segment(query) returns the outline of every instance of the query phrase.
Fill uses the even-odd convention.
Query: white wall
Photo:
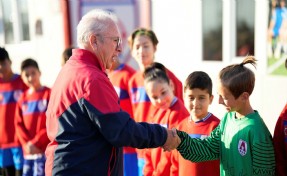
[[[159,39],[158,49],[156,55],[156,60],[163,63],[179,77],[183,81],[192,71],[201,70],[207,72],[213,80],[214,87],[213,91],[215,98],[209,110],[221,118],[225,112],[224,108],[218,104],[218,97],[216,91],[216,78],[219,71],[223,67],[232,63],[240,63],[243,58],[236,58],[234,55],[232,31],[234,31],[232,24],[234,15],[233,12],[234,4],[229,0],[223,0],[224,16],[223,21],[224,25],[223,54],[223,62],[211,61],[202,61],[201,44],[201,40],[202,36],[201,31],[201,0],[168,0],[164,1],[152,1],[152,27]],[[258,60],[258,66],[256,70],[252,68],[256,75],[256,82],[255,89],[251,97],[251,101],[253,108],[259,111],[270,131],[273,134],[275,124],[279,115],[287,100],[287,77],[271,76],[266,73],[266,66],[267,62],[266,53],[266,32],[268,17],[268,0],[255,0],[256,7],[255,12],[256,29],[255,30],[255,56]]]
[[[15,73],[20,73],[20,65],[23,60],[28,57],[34,58],[38,63],[42,74],[41,78],[42,84],[50,87],[52,86],[61,67],[61,63],[62,51],[64,50],[64,46],[63,21],[60,6],[59,0],[29,0],[29,10],[31,37],[31,41],[26,42],[22,42],[18,44],[5,45],[5,47],[9,53],[10,57],[12,61],[12,68]],[[41,19],[43,26],[43,35],[39,36],[35,35],[35,23],[37,19]]]

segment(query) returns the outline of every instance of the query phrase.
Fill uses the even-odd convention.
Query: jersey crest
[[[16,101],[17,101],[22,93],[22,91],[21,90],[18,90],[14,91],[14,92],[13,96]]]
[[[46,111],[48,102],[46,101],[48,100],[40,100],[38,103],[38,108],[40,112],[42,112]]]
[[[238,145],[238,150],[241,156],[242,156],[246,155],[247,151],[247,142],[241,139],[240,138]]]

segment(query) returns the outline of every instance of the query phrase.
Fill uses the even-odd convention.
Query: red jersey
[[[275,127],[273,141],[275,153],[276,167],[276,176],[286,176],[287,174],[287,164],[286,166],[287,160],[287,104],[286,104],[280,115],[278,119]]]
[[[17,113],[15,125],[17,137],[18,137],[22,145],[26,145],[29,141],[44,152],[49,142],[47,135],[46,128],[46,112],[51,90],[46,87],[41,88],[43,89],[33,92],[30,91],[31,89],[26,90],[20,97],[16,111]],[[24,150],[24,155],[28,154]]]
[[[15,74],[12,79],[11,81],[5,82],[4,81],[0,79],[0,137],[0,147],[1,149],[6,148],[17,147],[21,146],[15,134],[15,129],[14,122],[16,105],[19,98],[22,93],[27,87],[22,80],[20,76],[20,75]]]
[[[119,97],[120,101],[120,105],[123,110],[127,112],[132,116],[132,109],[131,104],[128,87],[128,82],[129,80],[136,71],[131,67],[125,64],[121,64],[118,68],[109,73],[109,78],[113,85]]]
[[[146,163],[144,167],[144,175],[147,176],[160,176],[171,175],[171,152],[164,152],[162,148],[155,148],[153,149],[146,149],[144,153],[144,156]],[[189,113],[184,106],[183,102],[181,100],[177,100],[169,109],[165,110],[161,109],[157,109],[153,117],[151,122],[154,123],[159,124],[169,129],[172,129],[173,127],[177,128],[180,122],[188,116],[189,116]]]
[[[219,160],[215,160],[196,163],[184,159],[176,150],[172,151],[172,174],[170,175],[179,176],[185,176],[189,175],[196,176],[219,176],[220,174],[220,164]],[[178,126],[178,130],[184,131],[189,134],[190,137],[203,139],[209,136],[212,131],[217,127],[220,122],[220,120],[216,117],[213,114],[209,113],[210,116],[204,121],[199,122],[195,123],[194,121],[190,120],[190,117],[186,117]]]
[[[131,67],[125,64],[121,64],[119,67],[109,73],[109,78],[115,89],[119,97],[120,101],[120,105],[123,110],[129,113],[132,118],[133,118],[132,112],[132,108],[129,94],[128,87],[128,82],[131,77],[136,71]],[[124,153],[136,153],[136,152],[135,148],[129,147],[124,147]]]

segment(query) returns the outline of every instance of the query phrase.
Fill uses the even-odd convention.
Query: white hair
[[[89,41],[89,37],[93,34],[101,34],[108,30],[108,29],[112,23],[116,24],[118,20],[116,16],[110,12],[102,10],[103,9],[94,9],[83,16],[79,23],[77,27],[77,41],[79,48],[83,47],[87,45]]]

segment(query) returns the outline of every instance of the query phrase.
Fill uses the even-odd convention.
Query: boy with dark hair
[[[212,131],[212,130],[216,128],[220,122],[218,118],[208,111],[209,105],[213,102],[212,85],[212,81],[208,74],[204,72],[200,71],[195,71],[190,74],[185,81],[184,88],[184,103],[187,110],[189,111],[190,115],[181,122],[178,127],[179,130],[184,131],[192,138],[196,138],[203,139],[208,137]],[[173,170],[174,175],[184,176],[189,175],[198,176],[207,175],[220,176],[219,167],[219,160],[207,161],[199,163],[191,162],[183,158],[177,151],[173,151],[174,162],[173,165]]]
[[[0,142],[0,168],[2,168],[0,174],[5,175],[14,175],[18,176],[22,175],[23,161],[23,155],[20,143],[18,141],[15,134],[15,128],[14,124],[15,114],[16,105],[19,97],[22,93],[27,87],[23,82],[20,75],[13,73],[11,66],[12,63],[9,57],[9,55],[5,48],[0,47],[0,135],[1,133]]]
[[[45,165],[45,157],[44,153],[47,146],[49,142],[46,131],[46,116],[45,114],[50,95],[50,88],[43,86],[40,81],[41,72],[40,71],[37,63],[35,60],[28,58],[22,62],[21,67],[21,74],[22,78],[26,85],[30,88],[24,92],[20,97],[16,111],[17,114],[15,122],[16,134],[22,144],[22,148],[24,152],[24,159],[23,176],[28,176],[32,175],[43,176],[45,175],[44,171]]]

